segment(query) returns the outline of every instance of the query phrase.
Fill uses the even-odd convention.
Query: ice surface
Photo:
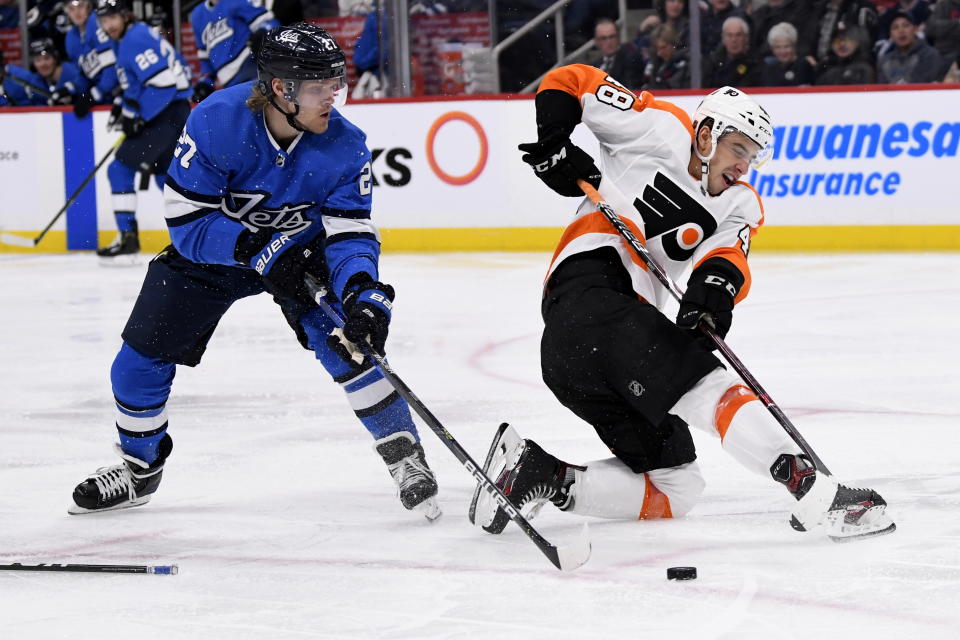
[[[960,388],[957,383],[960,255],[789,256],[754,255],[754,290],[736,314],[729,342],[833,471],[849,484],[869,484],[885,496],[900,529],[892,535],[842,546],[788,527],[789,496],[779,485],[744,471],[699,430],[694,433],[708,487],[700,504],[682,521],[590,522],[594,557],[576,573],[559,573],[512,524],[497,538],[468,525],[471,478],[434,435],[421,427],[424,446],[439,479],[444,516],[434,524],[401,509],[387,472],[337,387],[295,338],[268,296],[241,301],[224,317],[200,368],[179,368],[169,409],[175,449],[153,502],[135,510],[71,517],[65,511],[73,486],[97,467],[115,463],[109,369],[145,268],[100,268],[93,256],[0,256],[0,562],[180,564],[179,576],[0,573],[0,635],[4,638],[539,638],[790,638],[943,639],[960,637]],[[387,255],[383,259],[383,277],[397,286],[398,296],[388,349],[395,370],[474,457],[482,459],[496,425],[504,419],[570,462],[585,462],[607,454],[591,430],[555,401],[538,378],[539,288],[549,257],[541,254]],[[584,520],[546,508],[534,523],[548,539],[560,542],[576,537]],[[667,582],[667,566],[698,566],[698,581]]]

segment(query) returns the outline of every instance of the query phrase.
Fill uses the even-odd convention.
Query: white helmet
[[[754,168],[765,162],[772,148],[773,136],[773,126],[769,114],[752,98],[740,90],[728,85],[712,92],[703,99],[695,112],[694,119],[697,131],[705,118],[713,118],[711,130],[712,146],[709,156],[702,155],[694,144],[694,150],[702,165],[702,181],[704,192],[707,187],[708,164],[716,151],[719,138],[725,133],[732,131],[740,132],[758,145],[760,150],[753,164]]]

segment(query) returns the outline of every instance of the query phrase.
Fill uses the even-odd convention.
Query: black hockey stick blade
[[[0,570],[19,571],[71,572],[100,573],[143,574],[166,575],[178,575],[178,565],[158,565],[154,566],[109,564],[105,565],[81,564],[31,564],[13,563],[11,564],[0,564]]]
[[[485,474],[469,454],[393,370],[382,355],[366,344],[357,345],[397,392],[484,489],[490,492],[498,504],[551,562],[558,569],[568,571],[578,568],[589,559],[591,547],[586,526],[573,544],[561,547],[551,544],[529,523]],[[340,329],[344,326],[345,320],[338,310],[332,307],[325,299],[327,292],[324,284],[307,275],[305,284],[316,302]]]

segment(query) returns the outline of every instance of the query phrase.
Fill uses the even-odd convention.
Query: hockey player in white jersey
[[[747,295],[751,282],[747,258],[751,239],[763,223],[764,211],[758,194],[740,178],[771,149],[773,127],[768,113],[744,92],[726,86],[703,98],[692,121],[684,111],[645,92],[636,96],[599,69],[576,64],[548,72],[536,97],[538,142],[520,145],[524,160],[549,187],[564,196],[584,196],[578,178],[593,184],[674,281],[692,267],[674,323],[657,308],[667,293],[589,199],[583,201],[557,246],[543,290],[542,378],[560,402],[592,426],[614,457],[575,465],[559,460],[505,425],[495,435],[485,469],[514,504],[533,515],[548,501],[567,512],[613,519],[678,518],[691,510],[704,488],[688,424],[720,437],[723,449],[746,468],[783,484],[797,501],[791,523],[799,531],[823,524],[834,539],[893,532],[883,499],[871,489],[853,489],[820,472],[768,412],[755,394],[721,365],[698,326],[707,322],[721,338],[731,326],[733,306]],[[490,533],[500,533],[510,519],[485,493],[477,489],[470,518]],[[600,170],[589,155],[570,141],[571,132],[582,121],[600,141]]]

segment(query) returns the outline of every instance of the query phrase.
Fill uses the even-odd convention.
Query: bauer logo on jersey
[[[204,29],[201,38],[204,46],[208,51],[221,42],[229,39],[234,35],[234,31],[228,23],[227,18],[221,18],[219,21],[208,23]]]
[[[305,217],[304,212],[316,206],[317,202],[306,202],[297,204],[285,203],[277,210],[259,206],[270,194],[255,192],[250,193],[232,192],[225,198],[221,208],[225,214],[237,220],[253,232],[259,229],[275,229],[289,235],[294,235],[306,229],[311,225],[311,221]]]

